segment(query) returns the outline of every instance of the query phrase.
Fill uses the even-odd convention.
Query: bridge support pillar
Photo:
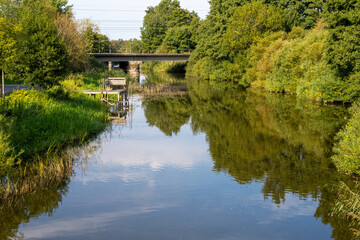
[[[113,68],[113,64],[112,61],[108,61],[108,68],[110,72]]]
[[[128,72],[131,74],[129,75],[135,76],[139,75],[140,71],[140,65],[143,63],[140,61],[129,61]]]

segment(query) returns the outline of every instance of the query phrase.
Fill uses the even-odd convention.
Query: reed
[[[355,181],[351,187],[347,183],[341,182],[335,187],[336,191],[338,197],[332,210],[330,215],[342,218],[347,220],[349,225],[348,227],[353,234],[354,239],[360,239],[360,185],[358,181]]]

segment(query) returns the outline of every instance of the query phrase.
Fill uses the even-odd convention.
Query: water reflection
[[[317,218],[321,218],[324,224],[330,223],[334,229],[333,236],[337,239],[349,239],[353,237],[350,222],[345,215],[338,215],[332,214],[339,190],[339,180],[349,183],[350,179],[338,174],[329,158],[334,136],[345,122],[347,111],[343,106],[332,105],[328,106],[299,100],[292,96],[281,96],[274,94],[268,94],[255,90],[246,91],[226,86],[220,86],[202,81],[193,80],[188,82],[189,96],[176,99],[165,99],[151,101],[144,103],[147,120],[149,125],[158,127],[165,135],[177,134],[181,126],[191,118],[191,125],[194,133],[205,133],[216,171],[230,174],[239,184],[249,184],[253,182],[263,182],[262,192],[265,199],[270,198],[283,209],[285,213],[269,218],[265,221],[273,221],[277,219],[312,213]],[[320,202],[320,206],[315,210],[313,206],[297,208],[291,204],[294,195],[301,200],[309,199]],[[165,120],[172,118],[171,125]]]
[[[189,122],[190,117],[191,113],[192,107],[189,96],[182,96],[178,97],[164,98],[157,100],[150,100],[143,103],[144,110],[147,122],[150,126],[155,126],[159,128],[164,134],[168,136],[176,135],[180,130],[181,126]]]
[[[74,166],[78,166],[85,170],[89,159],[97,151],[101,148],[100,142],[95,140],[94,142],[81,148],[70,149],[65,153],[53,156],[48,159],[39,159],[39,163],[32,163],[19,168],[15,171],[0,176],[0,181],[1,185],[0,190],[1,195],[0,204],[0,239],[5,239],[12,238],[16,239],[25,237],[18,229],[21,224],[28,223],[32,219],[46,215],[51,217],[59,206],[61,205],[64,197],[68,191],[68,187],[74,174]]]
[[[356,238],[358,224],[345,216],[351,212],[358,213],[348,205],[345,212],[341,204],[348,203],[349,195],[359,194],[359,188],[352,180],[337,173],[329,159],[334,135],[345,122],[346,108],[334,105],[326,106],[310,102],[299,101],[292,96],[281,96],[253,90],[246,91],[225,85],[217,85],[206,82],[193,80],[188,82],[188,95],[165,97],[143,101],[140,96],[132,96],[131,107],[117,116],[128,120],[125,125],[115,125],[80,153],[76,153],[77,159],[71,158],[71,162],[62,169],[52,181],[40,177],[26,181],[47,183],[37,185],[36,190],[15,197],[10,201],[0,200],[0,238],[21,237],[21,231],[25,238],[82,239],[120,238],[127,239],[170,239],[174,238],[199,239],[324,239],[332,233],[332,237],[339,240]]]

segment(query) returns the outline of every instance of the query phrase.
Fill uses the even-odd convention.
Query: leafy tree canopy
[[[199,19],[196,13],[181,8],[179,0],[162,0],[158,5],[154,7],[150,7],[146,10],[146,14],[144,18],[143,25],[141,29],[141,38],[143,43],[143,47],[144,51],[155,52],[159,47],[162,43],[166,35],[166,33],[170,28],[179,27],[187,25],[190,26],[192,21],[198,21]]]
[[[88,52],[95,53],[106,53],[113,52],[117,51],[115,49],[111,47],[111,44],[109,38],[105,35],[101,34],[99,29],[98,26],[93,23],[88,19],[84,20],[80,23],[80,31],[85,37],[88,48]]]
[[[61,38],[58,34],[57,29],[47,11],[49,7],[46,1],[38,0],[31,0],[21,2],[19,10],[18,25],[21,29],[20,33],[15,46],[18,49],[11,62],[10,73],[16,79],[20,81],[21,80],[28,84],[35,84],[44,87],[49,87],[55,84],[66,74],[67,66],[67,54],[65,46]]]
[[[327,51],[328,61],[339,73],[340,76],[345,77],[349,76],[353,72],[360,72],[360,2],[357,0],[330,0],[326,2],[325,13],[325,17],[326,21],[329,25],[330,33],[329,43]]]

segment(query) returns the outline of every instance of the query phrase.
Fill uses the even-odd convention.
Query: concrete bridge
[[[113,63],[116,62],[128,62],[130,66],[132,62],[156,61],[188,61],[190,56],[190,54],[137,54],[115,53],[93,53],[89,55],[96,57],[94,58],[97,59],[97,60],[108,63],[109,69],[110,71],[113,67]]]

